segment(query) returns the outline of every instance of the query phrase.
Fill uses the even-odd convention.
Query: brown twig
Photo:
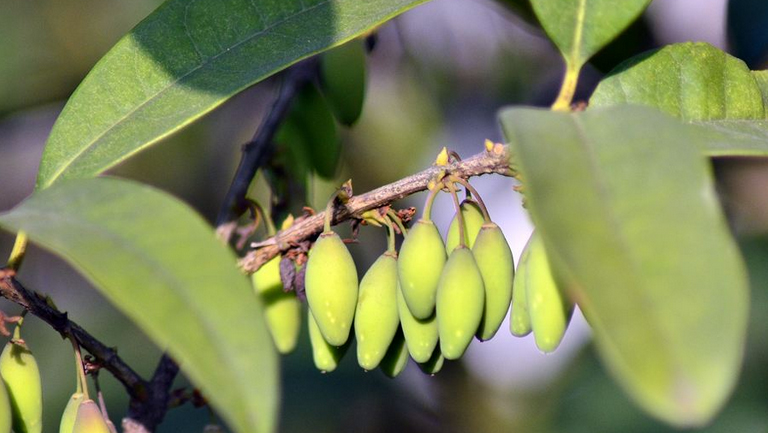
[[[427,189],[429,184],[441,171],[464,179],[475,176],[494,173],[510,176],[512,175],[509,164],[508,147],[497,143],[490,151],[484,151],[462,161],[453,163],[447,166],[433,166],[421,172],[376,189],[367,193],[351,197],[345,205],[338,205],[333,208],[332,224],[337,224],[354,217],[358,217],[363,212],[381,207],[413,194]],[[264,241],[251,245],[255,248],[239,261],[241,269],[248,274],[254,272],[267,261],[302,241],[309,239],[322,231],[325,212],[321,212],[296,223],[289,228]]]

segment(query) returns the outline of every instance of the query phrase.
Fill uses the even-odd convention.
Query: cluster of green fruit
[[[0,357],[0,384],[5,385],[0,387],[0,433],[42,433],[42,410],[43,406],[41,378],[37,363],[32,353],[20,336],[21,320],[15,329],[12,339],[6,345]],[[78,369],[82,378],[78,383],[78,390],[68,401],[60,423],[60,433],[116,433],[116,428],[108,418],[100,410],[98,405],[87,397],[87,390],[84,394],[81,384],[84,380],[82,365],[78,360]]]
[[[445,359],[454,360],[460,358],[474,338],[483,341],[491,339],[496,333],[511,307],[510,329],[512,334],[521,337],[533,332],[537,346],[544,352],[551,352],[560,344],[574,307],[563,294],[551,272],[543,245],[536,233],[532,236],[521,257],[516,278],[511,250],[499,226],[493,223],[478,193],[465,180],[452,177],[436,183],[425,206],[424,214],[406,234],[399,253],[395,249],[395,227],[399,222],[391,211],[380,220],[389,227],[389,248],[372,265],[359,282],[355,264],[343,240],[330,229],[330,222],[327,217],[325,229],[310,251],[306,265],[305,286],[308,308],[308,327],[316,367],[323,372],[333,371],[350,345],[350,335],[354,327],[358,363],[365,371],[380,367],[390,378],[398,375],[406,365],[409,355],[425,372],[433,374],[440,370]],[[282,291],[278,257],[271,260],[253,275],[253,282],[265,302],[267,322],[278,350],[286,354],[295,347],[301,323],[301,304],[293,293]],[[450,190],[458,211],[450,225],[445,242],[430,217],[431,207],[437,192],[444,189]],[[462,184],[472,192],[460,205],[456,196],[454,183]]]

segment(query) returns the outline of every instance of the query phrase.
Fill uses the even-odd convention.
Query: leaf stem
[[[407,236],[407,230],[404,225],[401,219],[398,215],[396,215],[398,214],[391,209],[389,210],[388,210],[387,214],[398,227],[400,230],[404,238]]]
[[[73,347],[75,358],[76,366],[76,370],[78,378],[77,391],[82,392],[86,400],[90,398],[88,389],[86,376],[84,370],[84,366],[80,347],[79,345],[73,336],[69,335],[68,337]]]
[[[422,218],[426,220],[431,220],[431,212],[434,201],[437,195],[440,191],[444,185],[442,182],[439,182],[430,190],[425,202]]]
[[[576,91],[580,70],[580,66],[575,66],[568,62],[567,64],[565,75],[558,95],[551,108],[556,111],[570,111],[570,106]]]
[[[336,200],[341,192],[341,189],[337,189],[332,195],[327,204],[325,209],[324,222],[324,228],[323,233],[328,233],[332,232],[331,228],[331,224],[333,219],[334,204]]]
[[[25,256],[26,250],[28,243],[28,239],[26,233],[20,230],[17,235],[6,267],[15,270],[13,271],[18,271],[22,263]]]
[[[392,221],[389,216],[385,215],[383,219],[388,229],[388,247],[387,252],[389,253],[396,254],[395,239],[395,233]]]

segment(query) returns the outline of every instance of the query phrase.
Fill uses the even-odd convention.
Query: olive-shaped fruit
[[[483,313],[485,298],[483,279],[471,250],[465,247],[459,246],[453,250],[446,264],[440,279],[437,293],[436,310],[441,351],[445,358],[451,360],[457,359],[462,356],[478,329]]]
[[[40,374],[36,360],[26,344],[20,341],[20,326],[17,326],[14,332],[13,342],[8,342],[0,356],[0,373],[5,383],[11,405],[13,417],[13,430],[17,433],[40,433],[42,429],[42,388]]]
[[[542,352],[549,353],[555,350],[561,342],[567,327],[570,317],[571,304],[558,287],[556,280],[553,275],[547,256],[543,242],[535,232],[529,242],[528,274],[527,278],[526,293],[533,332],[537,346]]]
[[[333,372],[337,367],[339,362],[349,347],[349,342],[339,347],[332,346],[325,340],[311,311],[312,310],[308,310],[308,325],[310,340],[313,352],[313,360],[317,369],[324,373]]]
[[[521,254],[513,284],[513,288],[510,317],[510,331],[512,335],[519,337],[527,336],[532,331],[531,322],[527,297],[527,287],[529,284],[529,267],[530,249],[531,241],[529,239]]]
[[[110,433],[109,428],[96,403],[90,399],[86,399],[79,406],[75,422],[73,428],[72,433]]]
[[[395,336],[379,366],[383,373],[390,378],[394,378],[400,374],[405,368],[408,362],[408,351],[402,329],[399,329]]]
[[[398,288],[397,295],[398,309],[401,325],[408,350],[412,358],[417,362],[426,362],[431,357],[437,346],[438,340],[438,327],[436,318],[434,314],[430,317],[426,319],[418,319],[413,316],[404,299],[401,286]]]
[[[472,249],[481,228],[484,223],[484,218],[481,209],[475,200],[467,199],[461,203],[460,208],[465,224],[465,244],[468,248]],[[446,238],[446,250],[449,255],[459,244],[459,222],[458,215],[454,215],[448,230]]]
[[[337,119],[345,125],[351,125],[355,123],[361,114],[365,97],[366,83],[366,52],[363,39],[355,39],[325,53],[321,60],[321,83],[323,91]]]
[[[2,378],[0,378],[0,433],[11,433],[12,421],[12,412],[9,397]]]
[[[426,319],[433,315],[438,282],[446,261],[445,246],[437,228],[431,220],[421,219],[414,224],[403,243],[399,254],[398,265],[399,280],[406,303],[413,316],[419,319]]]
[[[341,144],[336,125],[332,112],[326,101],[314,85],[310,84],[304,86],[297,95],[290,115],[289,120],[296,123],[302,133],[303,139],[301,143],[305,145],[304,154],[310,156],[309,160],[317,174],[326,179],[333,178],[336,173],[341,154]]]
[[[301,320],[301,305],[295,294],[291,292],[285,292],[282,283],[280,273],[280,266],[281,256],[276,256],[252,274],[252,281],[263,302],[266,321],[274,343],[279,352],[283,354],[290,353],[296,346],[300,330]]]
[[[442,368],[444,364],[445,358],[440,349],[436,348],[431,357],[425,362],[418,364],[422,372],[426,374],[433,375],[439,372]]]
[[[491,339],[495,334],[503,321],[510,307],[514,275],[513,255],[501,229],[494,223],[485,223],[482,227],[472,248],[472,253],[482,276],[485,290],[484,310],[479,328],[476,334],[479,340],[484,341]]]
[[[357,345],[357,356],[359,365],[366,370],[371,370],[377,367],[386,353],[397,331],[399,324],[399,319],[397,307],[397,292],[398,280],[396,252],[385,252],[376,260],[363,277],[360,283],[360,288],[354,322],[354,326]]]
[[[346,246],[337,234],[329,231],[320,235],[312,248],[306,265],[305,284],[305,290],[308,304],[320,330],[326,341],[333,346],[342,346],[348,339],[356,308],[358,292],[358,277],[354,261]]]
[[[72,433],[77,416],[78,410],[84,399],[84,394],[81,392],[75,392],[68,401],[63,413],[60,423],[59,433]]]

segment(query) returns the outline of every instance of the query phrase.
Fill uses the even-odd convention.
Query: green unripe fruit
[[[465,244],[468,248],[472,249],[481,228],[485,221],[481,210],[478,204],[473,200],[464,200],[460,206],[461,211],[465,224]],[[449,227],[446,239],[446,250],[449,255],[459,244],[459,222],[458,215],[455,215]]]
[[[0,433],[11,433],[12,421],[12,412],[9,397],[2,378],[0,378]]]
[[[504,319],[510,306],[514,276],[514,267],[512,254],[509,246],[500,228],[494,223],[483,224],[472,249],[472,253],[482,276],[485,290],[485,298],[483,315],[476,336],[482,341],[489,340],[494,336]]]
[[[468,248],[459,246],[451,254],[441,276],[437,292],[436,311],[441,351],[445,358],[451,360],[460,358],[467,348],[478,329],[483,313],[485,299],[484,286],[482,276],[472,253]]]
[[[405,301],[400,287],[397,293],[398,311],[403,332],[408,350],[412,358],[417,362],[425,362],[429,360],[436,348],[438,341],[438,327],[436,318],[434,314],[430,317],[426,319],[418,319],[414,317]]]
[[[420,369],[426,374],[433,375],[439,372],[442,368],[444,364],[445,358],[440,349],[436,349],[430,358],[426,362],[418,364]]]
[[[355,334],[357,342],[357,356],[359,365],[366,370],[371,370],[377,367],[386,353],[397,331],[399,324],[399,319],[397,307],[397,288],[398,284],[397,261],[395,254],[387,252],[381,255],[373,264],[361,280],[357,306],[354,320]]]
[[[341,144],[334,118],[329,105],[314,85],[305,85],[296,96],[289,120],[297,125],[302,134],[301,142],[304,146],[304,154],[309,156],[308,160],[312,165],[317,174],[326,179],[333,178],[336,173],[341,154]]]
[[[512,304],[510,316],[510,332],[517,337],[523,337],[529,334],[532,330],[527,297],[527,287],[529,284],[529,270],[530,247],[531,243],[530,239],[522,251],[513,285]]]
[[[400,374],[405,368],[408,362],[408,350],[402,330],[399,329],[380,364],[380,368],[385,375],[391,378],[394,378]]]
[[[321,82],[323,91],[337,119],[345,125],[351,125],[355,123],[361,114],[365,97],[366,81],[366,57],[364,41],[355,39],[325,53],[321,61]]]
[[[426,319],[433,315],[438,284],[446,259],[445,247],[441,237],[434,223],[430,220],[420,219],[414,225],[403,242],[399,255],[398,270],[401,289],[409,309],[413,316],[419,319]]]
[[[0,355],[0,373],[5,383],[12,409],[13,429],[15,433],[40,433],[42,429],[42,390],[40,373],[35,359],[31,352],[25,344],[15,344],[9,341]],[[17,326],[14,333],[14,340],[20,340],[20,327]]]
[[[324,373],[333,372],[337,367],[339,362],[349,347],[349,343],[339,347],[332,346],[325,340],[311,311],[308,310],[308,320],[307,320],[311,344],[313,352],[313,360],[317,369]]]
[[[543,352],[549,353],[555,350],[561,342],[568,324],[570,316],[571,305],[559,289],[551,269],[542,240],[535,232],[529,242],[528,273],[526,291],[532,327],[537,347]]]
[[[84,399],[84,394],[81,392],[75,392],[68,401],[63,413],[60,423],[59,433],[72,433],[77,416],[78,410]]]
[[[73,428],[72,433],[111,433],[108,426],[99,409],[97,404],[92,400],[88,399],[83,401],[78,408],[76,419]]]
[[[305,288],[308,305],[325,340],[333,346],[342,346],[348,339],[356,308],[358,292],[358,277],[354,261],[346,246],[337,234],[328,232],[320,235],[311,250],[307,264],[305,279]]]
[[[297,345],[301,322],[301,305],[294,293],[284,291],[280,273],[281,256],[276,256],[252,274],[252,281],[263,302],[266,321],[274,343],[278,351],[283,354],[290,353]]]

